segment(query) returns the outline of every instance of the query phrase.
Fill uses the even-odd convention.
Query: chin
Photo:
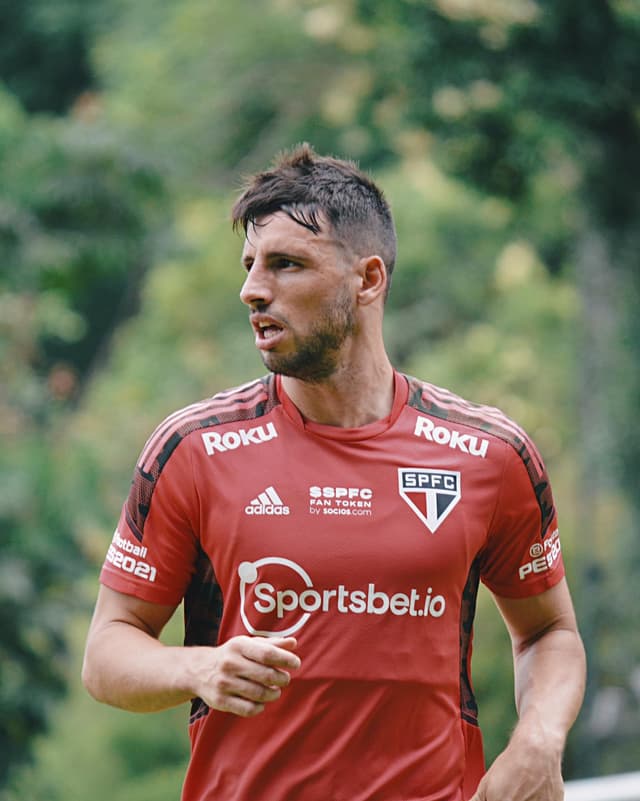
[[[325,349],[321,351],[309,348],[300,350],[290,355],[283,355],[270,351],[261,354],[264,365],[273,373],[313,383],[318,383],[330,377],[337,371],[337,354],[334,350]]]

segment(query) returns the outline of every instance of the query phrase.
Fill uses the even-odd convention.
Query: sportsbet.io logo
[[[315,587],[309,573],[297,563],[283,557],[264,557],[253,562],[243,561],[238,568],[241,618],[246,629],[251,635],[270,636],[289,636],[300,630],[314,614],[371,615],[438,619],[446,613],[446,600],[429,586],[423,589],[411,588],[403,592],[388,593],[378,588],[373,581],[355,589],[343,584],[330,588],[319,589]]]

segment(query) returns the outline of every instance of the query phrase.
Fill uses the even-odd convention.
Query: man
[[[252,179],[234,207],[234,225],[246,232],[242,259],[247,275],[241,293],[268,376],[183,409],[163,422],[144,447],[101,576],[102,585],[87,642],[83,679],[96,699],[133,711],[153,711],[192,699],[190,727],[192,755],[183,790],[183,801],[558,801],[562,799],[561,758],[566,735],[578,711],[584,684],[584,657],[564,576],[553,499],[541,457],[523,431],[497,410],[468,403],[449,392],[394,371],[381,337],[383,312],[395,258],[395,232],[390,210],[380,190],[351,163],[318,156],[304,144]],[[492,590],[512,638],[519,722],[507,747],[486,774],[470,673],[472,627],[479,579]],[[182,598],[185,605],[185,647],[166,647],[157,637]]]

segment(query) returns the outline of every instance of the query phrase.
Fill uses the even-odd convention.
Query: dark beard
[[[330,305],[326,316],[312,331],[309,335],[299,342],[295,353],[287,356],[281,356],[270,352],[262,353],[263,362],[268,369],[275,373],[292,377],[312,383],[317,383],[331,376],[336,370],[340,349],[345,341],[355,330],[355,320],[351,298],[345,292]]]

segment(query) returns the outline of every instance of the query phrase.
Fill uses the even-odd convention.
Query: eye
[[[279,269],[296,268],[301,266],[300,263],[293,260],[287,257],[283,257],[278,258],[274,263],[274,268]]]
[[[248,272],[250,271],[252,266],[253,266],[253,259],[247,259],[243,261],[243,265],[244,269]]]

